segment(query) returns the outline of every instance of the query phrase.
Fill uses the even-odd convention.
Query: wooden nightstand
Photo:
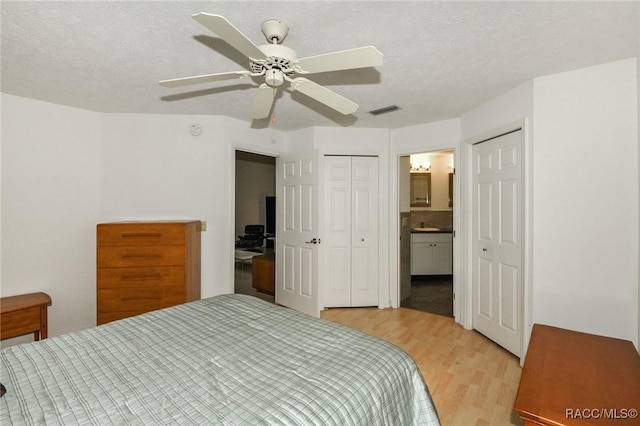
[[[5,339],[33,333],[36,341],[47,338],[48,334],[47,315],[47,307],[51,305],[51,299],[49,295],[43,292],[35,293],[0,298],[0,339]]]

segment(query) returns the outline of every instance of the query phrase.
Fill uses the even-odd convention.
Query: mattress
[[[173,307],[40,341],[6,348],[0,352],[0,381],[8,390],[0,400],[0,424],[60,424],[64,425],[105,424],[312,425],[439,425],[438,416],[427,387],[414,361],[401,349],[387,342],[341,325],[322,320],[245,295],[222,295]]]

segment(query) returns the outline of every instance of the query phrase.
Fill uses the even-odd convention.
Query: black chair
[[[246,225],[244,231],[245,235],[238,236],[238,240],[236,242],[236,248],[251,249],[258,248],[262,247],[264,242],[265,236],[264,232],[265,228],[264,225]]]

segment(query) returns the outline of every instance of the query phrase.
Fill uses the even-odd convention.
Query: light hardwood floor
[[[523,425],[522,420],[512,411],[519,383],[521,368],[516,357],[475,331],[465,330],[451,318],[404,308],[381,310],[377,308],[334,308],[322,312],[321,317],[348,326],[389,341],[404,349],[417,363],[430,390],[443,426],[482,426]]]

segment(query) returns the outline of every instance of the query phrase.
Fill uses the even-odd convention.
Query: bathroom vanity
[[[413,228],[411,235],[411,275],[449,275],[453,273],[453,246],[452,231],[448,230],[441,230],[437,228]]]

